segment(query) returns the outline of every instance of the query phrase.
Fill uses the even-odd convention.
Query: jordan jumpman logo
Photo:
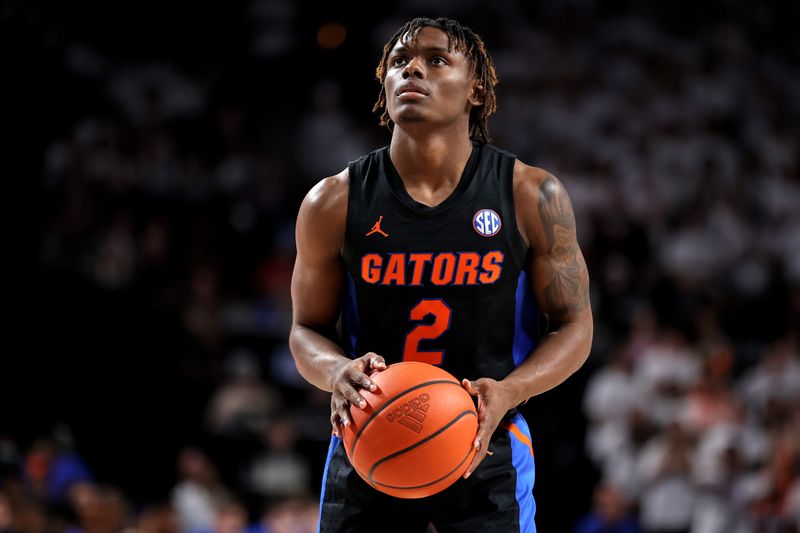
[[[382,214],[378,220],[373,226],[370,231],[365,236],[369,236],[375,233],[379,233],[385,237],[390,236],[382,230],[381,227],[381,222],[383,218]]]

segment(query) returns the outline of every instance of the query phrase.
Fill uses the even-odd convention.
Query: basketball
[[[386,370],[370,376],[377,386],[375,393],[365,389],[360,391],[367,403],[366,409],[350,408],[353,423],[343,428],[342,434],[347,456],[358,474],[375,489],[399,498],[421,498],[435,494],[450,486],[464,474],[475,453],[473,443],[478,427],[477,413],[472,398],[455,377],[440,368],[422,362],[404,362],[388,366]]]

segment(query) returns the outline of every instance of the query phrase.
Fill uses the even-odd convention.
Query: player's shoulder
[[[567,194],[563,185],[559,179],[545,169],[527,164],[517,159],[515,163],[513,177],[513,186],[515,201],[521,203],[548,201]]]
[[[301,210],[310,211],[316,214],[335,214],[344,210],[346,213],[349,187],[349,169],[346,168],[337,174],[326,177],[315,184],[306,195]]]
[[[315,222],[329,223],[335,225],[346,220],[351,186],[357,188],[365,172],[366,167],[375,163],[389,147],[383,147],[366,154],[351,162],[339,173],[322,179],[313,186],[306,195],[300,207],[300,216],[304,219],[311,217]]]
[[[351,186],[357,187],[366,167],[372,164],[388,150],[388,146],[371,151],[351,162],[339,173],[320,180],[307,194],[303,202],[303,207],[317,210],[346,209],[348,200],[349,192]],[[350,175],[353,170],[355,175]]]
[[[518,226],[525,242],[534,249],[546,250],[548,227],[554,223],[553,213],[557,213],[568,218],[572,216],[572,208],[566,190],[560,180],[543,168],[525,164],[518,159],[515,163],[513,179],[514,202],[516,210]]]
[[[324,178],[314,185],[303,200],[298,214],[296,230],[297,234],[298,250],[302,247],[306,250],[324,250],[332,255],[338,253],[345,231],[347,214],[349,173],[347,168],[338,174]]]

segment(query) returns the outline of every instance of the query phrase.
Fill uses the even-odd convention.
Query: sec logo
[[[500,216],[493,209],[483,209],[476,212],[472,220],[473,227],[477,233],[485,237],[490,237],[495,235],[500,231],[502,224]]]

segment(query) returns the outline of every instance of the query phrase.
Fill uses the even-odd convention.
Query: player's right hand
[[[376,384],[368,377],[372,374],[386,369],[386,364],[383,357],[372,352],[370,352],[358,358],[349,361],[341,367],[334,379],[331,401],[331,422],[334,434],[341,438],[340,424],[346,425],[351,424],[352,420],[349,409],[351,405],[361,408],[366,408],[366,401],[358,391],[363,388],[372,391],[378,390]]]

